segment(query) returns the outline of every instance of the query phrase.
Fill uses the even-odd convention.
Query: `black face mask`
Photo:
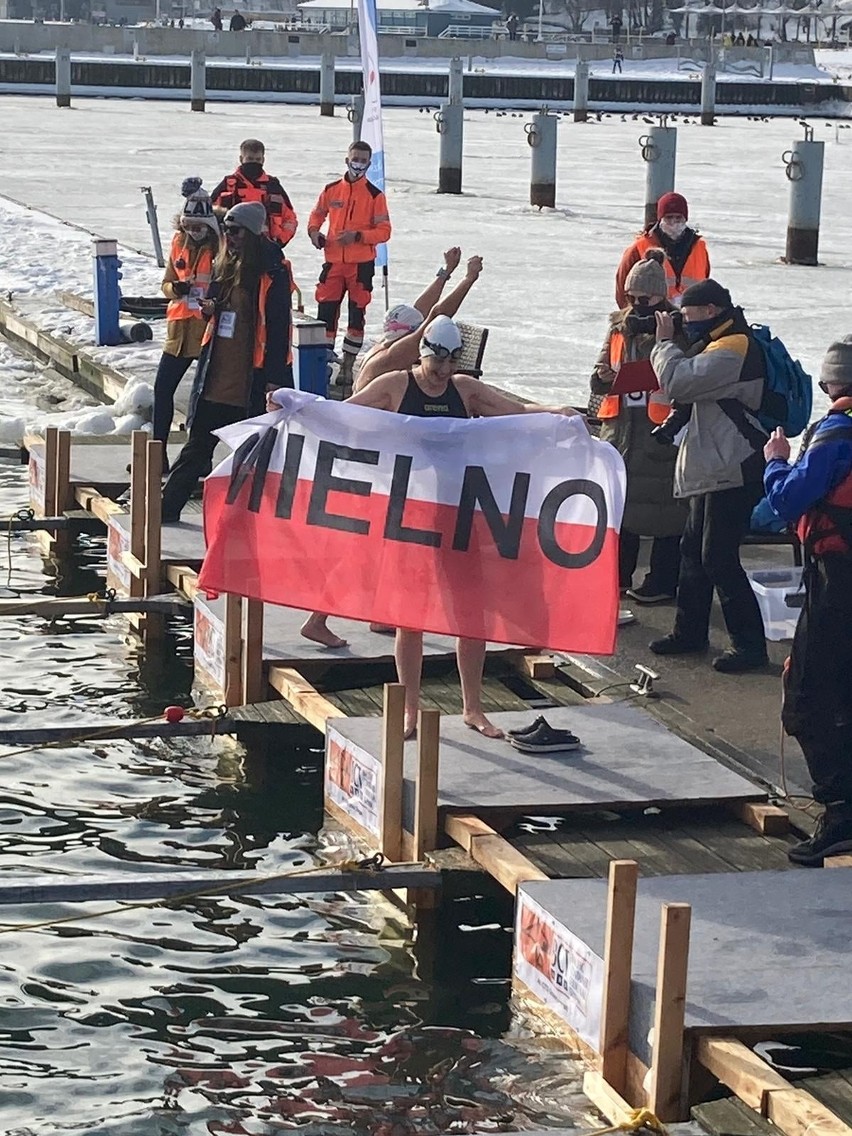
[[[251,180],[258,178],[263,172],[263,164],[260,162],[245,162],[240,164],[240,169],[244,176]]]

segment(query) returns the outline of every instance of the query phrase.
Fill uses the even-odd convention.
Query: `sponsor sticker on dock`
[[[36,515],[44,516],[45,490],[45,456],[43,448],[33,447],[29,453],[28,475],[29,485],[29,502]]]
[[[131,573],[123,559],[124,552],[130,552],[130,532],[111,518],[109,523],[107,537],[107,585],[129,593],[131,585]]]
[[[326,801],[330,801],[344,811],[348,816],[369,833],[377,838],[381,837],[379,806],[382,768],[380,762],[372,755],[332,727],[328,727],[326,739],[325,786]]]
[[[224,623],[202,599],[196,597],[194,607],[194,662],[196,675],[204,685],[210,686],[222,693],[226,691],[227,680],[225,654]]]

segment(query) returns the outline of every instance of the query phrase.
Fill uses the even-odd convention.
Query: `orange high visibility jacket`
[[[290,199],[278,179],[264,172],[253,182],[238,169],[221,181],[211,193],[211,202],[216,208],[227,210],[239,203],[260,201],[266,209],[269,237],[284,247],[292,238],[298,228],[298,220]]]
[[[671,408],[671,404],[659,390],[648,394],[647,405],[647,414],[652,422],[659,425],[667,418]],[[609,347],[609,360],[611,369],[617,373],[627,353],[627,343],[624,335],[618,331],[613,331],[610,336]],[[597,415],[601,419],[617,417],[622,408],[622,396],[615,394],[611,394],[604,397]]]
[[[345,177],[328,184],[321,193],[308,221],[308,234],[319,231],[328,217],[328,226],[324,249],[325,261],[333,263],[362,263],[376,259],[376,246],[388,241],[392,231],[385,194],[365,178],[352,181]],[[355,242],[344,245],[339,242],[339,235],[345,231],[355,231],[358,235]]]
[[[205,297],[212,277],[213,251],[205,245],[199,249],[188,243],[180,232],[175,232],[172,239],[169,260],[162,286],[162,291],[169,300],[166,316],[167,320],[203,319],[198,300]],[[196,296],[188,295],[176,295],[173,286],[174,282],[186,282],[197,291]]]
[[[667,254],[663,262],[668,284],[667,300],[676,304],[680,297],[689,286],[706,279],[710,276],[710,267],[709,254],[704,240],[697,233],[679,275]],[[645,257],[646,252],[652,248],[663,248],[652,230],[639,236],[623,255],[616,274],[615,299],[619,308],[627,307],[628,301],[625,286],[627,276],[634,265]]]

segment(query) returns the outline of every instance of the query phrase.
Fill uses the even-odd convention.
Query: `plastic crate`
[[[775,641],[792,638],[804,599],[804,591],[801,585],[802,571],[801,567],[761,569],[746,572],[762,613],[766,638]]]

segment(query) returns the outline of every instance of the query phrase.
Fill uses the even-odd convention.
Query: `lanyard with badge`
[[[217,323],[217,336],[224,338],[233,338],[235,330],[237,312],[233,311],[222,311],[219,315]]]

